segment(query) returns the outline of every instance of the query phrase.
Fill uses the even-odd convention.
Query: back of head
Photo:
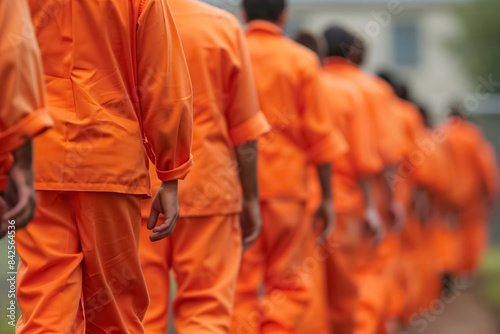
[[[449,114],[448,116],[450,117],[465,118],[464,115],[464,109],[463,104],[462,104],[458,102],[455,102],[450,105]]]
[[[324,36],[327,43],[328,49],[327,53],[328,57],[340,57],[348,59],[350,54],[351,49],[355,43],[355,39],[354,35],[349,32],[345,29],[338,26],[334,26],[329,28],[324,32]]]
[[[287,0],[243,0],[243,8],[245,12],[247,21],[249,22],[255,20],[262,20],[269,21],[275,23],[277,22],[284,11],[287,5]]]
[[[418,109],[426,127],[428,128],[432,127],[430,116],[427,110],[424,106],[419,104],[418,106],[417,104]]]
[[[307,31],[304,30],[296,32],[294,39],[296,42],[306,47],[316,53],[320,59],[324,58],[326,53],[326,43],[323,38]]]

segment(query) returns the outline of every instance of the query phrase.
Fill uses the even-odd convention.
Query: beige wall
[[[396,72],[401,79],[408,82],[413,96],[427,107],[434,113],[442,113],[450,101],[465,98],[470,86],[457,57],[450,49],[449,45],[453,39],[459,37],[461,33],[460,23],[449,6],[436,4],[418,5],[403,5],[388,7],[390,2],[379,4],[342,4],[314,5],[312,0],[310,6],[296,5],[291,8],[290,16],[291,28],[307,28],[315,32],[319,33],[331,24],[339,24],[351,28],[366,37],[369,42],[369,51],[365,67],[370,71],[389,70]],[[393,53],[394,41],[394,25],[403,22],[415,22],[419,33],[419,61],[417,66],[413,67],[399,66],[395,64]]]

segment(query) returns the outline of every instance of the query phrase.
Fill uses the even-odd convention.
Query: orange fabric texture
[[[241,211],[241,198],[237,165],[234,153],[234,146],[256,139],[270,128],[263,114],[259,111],[258,100],[249,56],[243,31],[238,21],[229,13],[198,1],[186,0],[173,0],[169,2],[185,53],[189,71],[191,75],[193,84],[194,125],[193,154],[196,163],[185,180],[179,184],[179,201],[181,216],[193,216],[236,213]],[[152,169],[153,191],[159,188],[160,182]],[[144,217],[149,215],[148,207]]]
[[[400,257],[397,263],[392,291],[393,301],[392,318],[397,317],[404,325],[418,312],[420,307],[428,308],[431,302],[439,298],[441,283],[441,277],[436,269],[432,235],[432,229],[428,226],[424,226],[418,220],[415,209],[416,187],[425,187],[426,183],[417,177],[416,170],[429,161],[428,152],[423,151],[420,146],[422,142],[427,139],[427,133],[421,115],[414,105],[404,100],[398,100],[396,114],[400,119],[403,129],[405,141],[404,159],[398,166],[395,181],[395,195],[399,202],[404,206],[406,213],[405,225],[401,235]]]
[[[337,224],[332,237],[337,241],[330,243],[329,249],[333,248],[333,252],[327,253],[321,265],[325,267],[325,284],[313,283],[311,294],[312,304],[308,309],[302,325],[306,334],[306,327],[311,327],[322,323],[322,314],[319,308],[324,295],[328,295],[328,327],[337,333],[349,333],[353,330],[355,321],[354,314],[358,293],[353,270],[347,263],[355,260],[355,232],[351,228],[360,227],[360,219],[365,205],[360,182],[365,177],[378,173],[383,167],[376,143],[368,107],[360,90],[352,82],[336,76],[337,64],[330,64],[325,67],[323,77],[323,87],[325,91],[325,104],[330,106],[331,116],[335,125],[339,127],[349,146],[349,151],[334,162],[332,177],[335,209],[337,213]],[[320,191],[316,173],[311,171],[311,179],[317,182],[310,182],[309,199],[308,203],[313,211],[319,201]],[[341,245],[351,244],[345,247],[338,248],[339,241]],[[355,220],[352,216],[359,217]]]
[[[472,273],[476,271],[487,247],[488,241],[488,207],[496,198],[498,190],[498,167],[491,146],[486,140],[478,127],[463,119],[453,117],[445,124],[444,129],[446,139],[449,144],[453,161],[456,168],[457,178],[461,182],[456,182],[453,188],[452,197],[459,211],[460,256],[460,271],[464,273]]]
[[[16,231],[16,249],[20,258],[17,279],[17,299],[22,315],[16,327],[16,333],[111,333],[144,333],[142,321],[148,305],[147,291],[137,254],[139,245],[140,196],[110,193],[58,192],[48,191],[37,191],[38,205],[35,219],[26,229]]]
[[[150,232],[146,226],[147,220],[142,221],[141,240],[139,251],[142,268],[147,284],[151,301],[143,323],[147,334],[163,334],[167,332],[170,295],[170,270],[172,270],[177,284],[173,304],[174,325],[178,333],[222,334],[228,333],[231,320],[235,286],[241,257],[241,232],[238,214],[217,216],[181,218],[177,224],[175,232],[169,238],[153,243],[149,239]]]
[[[326,60],[326,66],[331,68],[337,77],[351,81],[361,93],[366,103],[371,123],[374,128],[377,150],[383,165],[386,168],[396,164],[402,159],[404,151],[404,136],[399,118],[396,116],[397,100],[392,88],[381,80],[365,72],[353,64],[342,58],[333,57]],[[389,286],[394,280],[394,270],[397,259],[400,240],[398,234],[388,234],[384,240],[375,250],[365,246],[363,255],[360,255],[359,264],[356,269],[356,274],[359,287],[359,298],[356,316],[356,330],[362,333],[375,333],[383,320],[384,313],[389,312],[388,307],[390,301]],[[376,206],[381,214],[383,220],[388,224],[389,200],[387,190],[388,189],[386,175],[380,173],[371,184],[371,191],[375,194]]]
[[[332,175],[335,207],[336,211],[348,213],[358,210],[363,210],[365,204],[360,184],[360,180],[368,176],[373,175],[381,171],[383,167],[382,161],[378,152],[375,137],[375,133],[372,125],[367,103],[360,90],[351,81],[336,76],[337,65],[332,64],[325,67],[323,78],[325,93],[324,103],[330,107],[331,115],[335,125],[340,129],[348,144],[349,150],[340,158],[335,161]]]
[[[307,264],[306,258],[307,250],[307,238],[311,226],[305,222],[307,217],[305,203],[294,201],[275,200],[261,202],[261,211],[263,226],[261,233],[257,241],[248,251],[244,253],[238,278],[232,326],[230,333],[235,334],[268,333],[295,333],[301,321],[309,301],[310,281],[308,276],[303,276],[304,269]],[[264,288],[264,296],[259,297],[259,288],[263,282]]]
[[[310,162],[315,164],[322,163],[329,163],[347,151],[347,146],[340,132],[333,125],[328,107],[324,102],[318,57],[311,51],[283,36],[282,30],[272,23],[263,21],[253,21],[248,25],[247,38],[261,108],[272,128],[271,132],[261,137],[259,141],[259,187],[261,199],[281,198],[305,201],[307,196],[306,190],[307,174],[306,164]]]
[[[185,177],[191,167],[192,113],[192,94],[189,76],[177,31],[166,0],[102,1],[76,1],[30,0],[31,11],[43,61],[50,113],[55,123],[54,130],[46,133],[35,144],[35,151],[44,153],[35,156],[36,188],[42,190],[117,192],[142,195],[151,194],[149,178],[143,144],[143,134],[147,150],[156,166],[158,178],[166,181]]]
[[[327,282],[327,291],[329,310],[329,322],[331,333],[348,334],[354,333],[358,321],[356,312],[359,307],[360,293],[358,278],[356,275],[357,264],[364,247],[363,225],[361,212],[338,213],[336,228],[331,236],[329,240],[329,245],[330,255],[325,262]]]
[[[26,23],[30,21],[30,12],[26,0],[14,1],[1,0],[0,5],[0,48],[2,55],[0,63],[0,78],[3,86],[0,92],[0,156],[8,153],[22,145],[26,140],[35,136],[50,128],[53,124],[46,108],[46,97],[43,79],[43,71],[39,49],[31,25]]]

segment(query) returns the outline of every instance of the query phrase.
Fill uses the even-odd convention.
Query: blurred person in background
[[[152,232],[151,240],[158,240],[171,234],[178,218],[177,180],[185,177],[191,168],[192,112],[192,93],[189,75],[175,25],[166,0],[102,1],[70,1],[30,0],[31,14],[43,61],[50,113],[55,123],[54,129],[39,137],[35,144],[35,186],[38,198],[38,205],[34,220],[27,229],[16,232],[16,248],[20,258],[17,277],[17,298],[21,313],[15,333],[144,333],[142,322],[149,300],[138,256],[141,215],[141,198],[152,195],[145,152],[149,153],[162,184],[152,204],[157,214],[162,213],[165,217]]]
[[[427,185],[433,182],[432,175],[417,172],[426,164],[430,163],[433,147],[429,148],[423,146],[432,137],[428,134],[424,117],[417,106],[409,101],[409,93],[407,87],[396,82],[388,72],[378,75],[392,87],[398,96],[395,113],[403,126],[404,140],[404,160],[398,165],[395,183],[395,195],[404,206],[405,214],[405,222],[401,236],[400,257],[396,265],[395,281],[393,287],[393,293],[398,304],[393,311],[392,317],[397,319],[402,324],[407,324],[420,307],[428,308],[432,302],[438,298],[441,290],[441,281],[433,259],[434,249],[429,237],[433,234],[429,224]],[[437,145],[431,141],[431,146]]]
[[[355,328],[354,314],[356,309],[357,293],[357,284],[354,277],[354,265],[365,232],[372,234],[381,223],[373,203],[372,193],[368,191],[369,180],[383,168],[382,162],[375,144],[375,137],[367,104],[359,88],[351,82],[335,75],[339,68],[343,55],[340,49],[339,52],[331,52],[326,60],[327,64],[322,71],[322,87],[325,91],[325,104],[329,106],[333,123],[340,128],[349,145],[349,150],[333,164],[332,177],[332,185],[337,222],[335,230],[328,240],[328,252],[324,254],[323,247],[309,255],[316,259],[315,252],[320,252],[321,256],[318,262],[318,270],[313,274],[314,284],[311,293],[312,301],[302,325],[300,333],[309,333],[312,328],[315,333],[353,333]],[[324,40],[313,35],[309,37],[302,32],[296,38],[318,54],[321,54]],[[319,200],[319,188],[316,182],[310,182],[310,207],[314,207]],[[328,321],[323,320],[326,296],[328,301],[327,314]],[[318,42],[314,43],[312,38],[316,38]],[[326,322],[326,326],[318,327]]]
[[[0,198],[0,239],[7,233],[11,235],[25,227],[33,218],[36,207],[36,193],[34,189],[32,138],[51,128],[53,124],[46,106],[46,94],[43,79],[43,69],[39,50],[34,34],[28,5],[25,0],[15,1],[1,0],[0,5],[0,47],[2,54],[0,62],[0,78],[2,85],[0,92],[0,194],[4,193]],[[15,221],[14,226],[8,221]]]
[[[383,166],[370,180],[368,187],[375,208],[382,221],[375,219],[370,220],[379,224],[371,225],[371,230],[376,234],[375,243],[372,238],[364,240],[364,245],[359,247],[361,255],[357,256],[355,272],[355,279],[358,287],[355,320],[355,333],[385,333],[387,320],[393,317],[392,292],[391,286],[394,281],[395,267],[398,257],[400,242],[400,233],[404,220],[404,208],[395,195],[393,189],[393,183],[396,175],[398,163],[402,160],[404,151],[403,129],[401,123],[395,114],[396,97],[394,92],[388,84],[361,69],[365,56],[366,48],[363,41],[341,27],[332,27],[323,32],[328,44],[328,55],[333,57],[324,65],[336,65],[335,76],[349,81],[357,87],[366,103],[371,124],[374,128],[374,134],[376,149]],[[385,238],[379,238],[383,233]]]
[[[140,257],[151,300],[144,322],[146,333],[166,333],[169,315],[170,287],[170,271],[173,271],[177,289],[173,303],[173,315],[174,325],[178,333],[229,333],[237,278],[242,254],[256,239],[260,232],[261,222],[257,178],[257,138],[270,128],[260,110],[249,55],[243,31],[237,19],[227,12],[195,0],[168,0],[181,39],[193,85],[194,124],[193,155],[196,162],[187,178],[179,186],[180,219],[174,232],[169,238],[153,243],[149,242],[149,229],[157,222],[150,219],[151,200],[143,202],[143,218],[141,234]],[[151,168],[154,191],[160,186],[160,182]],[[151,217],[158,218],[158,212]]]
[[[452,158],[457,172],[456,183],[453,189],[453,196],[456,200],[456,216],[459,232],[460,243],[458,256],[459,260],[457,275],[471,277],[476,274],[481,260],[484,255],[489,243],[488,226],[490,216],[498,198],[499,187],[498,164],[493,147],[485,138],[481,130],[475,125],[463,117],[462,105],[453,105],[450,111],[449,118],[443,125],[443,129],[446,140],[450,144]]]
[[[243,0],[244,19],[248,22],[247,37],[260,104],[265,115],[272,127],[272,131],[259,139],[258,172],[263,227],[262,232],[256,243],[244,254],[237,285],[237,292],[231,333],[295,333],[307,309],[310,300],[309,289],[310,279],[300,277],[307,264],[307,239],[311,225],[306,213],[307,191],[307,164],[316,165],[322,191],[322,198],[315,215],[322,223],[322,229],[317,241],[324,242],[332,231],[334,218],[331,184],[331,163],[348,149],[345,140],[337,129],[332,126],[331,116],[322,94],[320,74],[321,70],[318,58],[313,52],[283,36],[282,28],[287,22],[286,0]],[[264,296],[259,299],[259,288],[263,284]]]

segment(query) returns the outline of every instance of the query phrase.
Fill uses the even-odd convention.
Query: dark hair
[[[334,26],[325,30],[324,34],[328,47],[328,56],[331,57],[337,56],[338,57],[348,58],[352,47],[353,47],[356,42],[356,37],[345,29],[338,26]]]
[[[318,55],[320,59],[324,57],[326,50],[326,43],[322,37],[323,36],[318,36],[310,32],[303,30],[295,32],[294,41],[306,47],[314,52]]]
[[[429,128],[432,127],[429,114],[427,110],[423,105],[419,104],[417,106],[421,116],[424,122],[425,126]]]
[[[246,13],[248,21],[259,20],[264,20],[268,21],[276,23],[285,9],[287,4],[287,0],[243,0],[243,8]]]

